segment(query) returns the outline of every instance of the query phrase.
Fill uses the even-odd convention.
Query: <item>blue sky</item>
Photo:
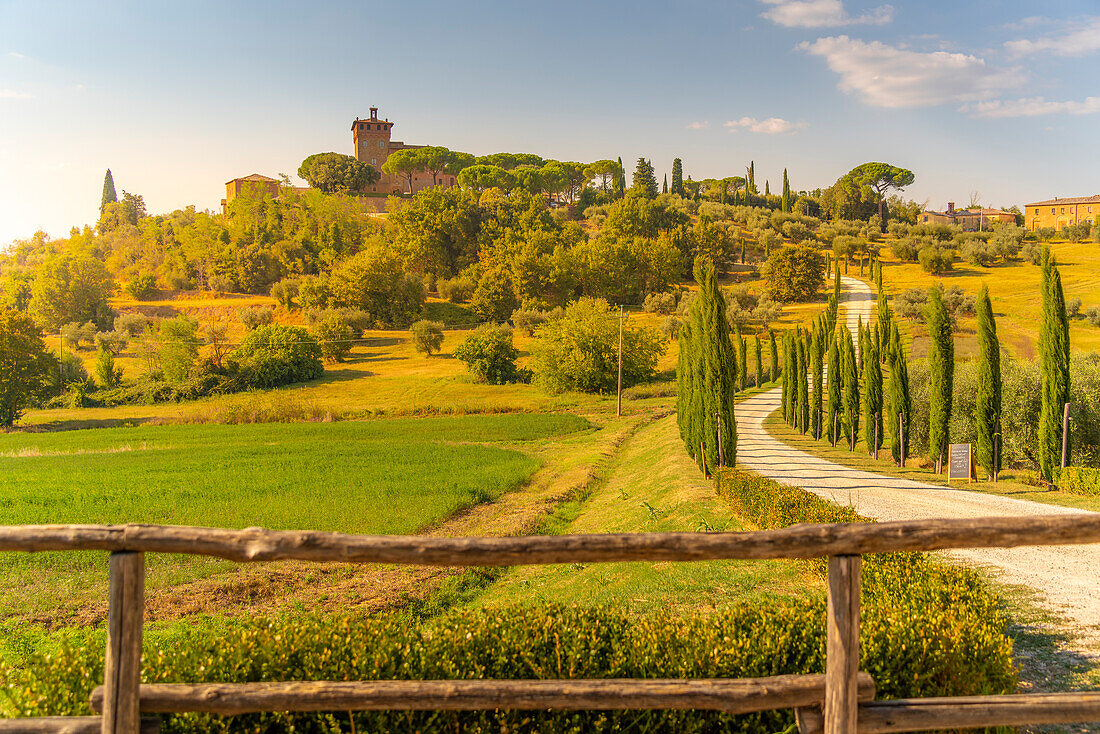
[[[151,213],[182,207],[216,208],[229,178],[256,172],[293,174],[306,154],[330,150],[351,153],[350,121],[375,105],[395,124],[394,138],[474,152],[527,151],[565,160],[651,157],[661,178],[677,155],[694,178],[741,174],[751,158],[759,180],[779,181],[785,166],[796,190],[826,186],[861,161],[884,160],[913,169],[917,179],[906,195],[940,209],[948,199],[965,204],[975,190],[988,206],[1100,192],[1100,2],[866,2],[862,0],[685,0],[681,2],[496,2],[286,3],[280,2],[102,3],[0,0],[0,245],[43,228],[55,237],[96,218],[103,173],[110,166],[118,188],[144,195]]]

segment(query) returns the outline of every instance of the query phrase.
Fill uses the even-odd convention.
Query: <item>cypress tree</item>
[[[771,193],[770,192],[770,181],[766,179],[765,186],[765,196],[766,196],[770,197]]]
[[[667,172],[664,176],[662,192],[666,194],[669,193],[668,174],[667,176]]]
[[[839,303],[841,296],[841,279],[840,266],[839,261],[836,264],[834,279],[833,295],[837,302]]]
[[[811,356],[811,367],[813,386],[813,395],[811,405],[811,425],[814,439],[820,439],[822,434],[823,384],[823,362],[824,324],[823,320],[819,323],[815,323],[811,343],[812,347]]]
[[[788,383],[788,422],[793,426],[797,427],[798,419],[798,356],[795,332],[791,331],[787,333],[785,348],[786,362],[785,372]]]
[[[809,411],[807,362],[806,345],[804,335],[799,328],[796,338],[796,344],[798,361],[796,377],[798,405],[797,409],[798,421],[798,426],[800,433],[805,434],[808,429],[807,421]]]
[[[737,367],[726,314],[726,304],[718,285],[713,265],[700,257],[696,262],[694,275],[700,286],[699,294],[691,305],[689,324],[681,330],[681,350],[687,353],[678,365],[678,382],[688,383],[686,392],[677,398],[678,417],[689,455],[713,469],[719,465],[733,466],[736,456],[736,429],[734,413],[734,403]],[[722,457],[718,453],[718,415],[721,415],[721,433]],[[699,455],[704,445],[706,454]]]
[[[656,197],[658,192],[658,187],[651,162],[640,156],[637,162],[630,189],[631,194],[637,196],[644,198],[652,199]]]
[[[830,442],[835,445],[839,438],[839,415],[841,410],[843,381],[840,355],[839,336],[831,332],[827,356],[827,376],[828,390],[826,424],[826,429]]]
[[[848,330],[843,330],[840,340],[842,351],[843,388],[842,399],[849,450],[853,450],[858,439],[860,390],[855,351],[851,334]]]
[[[762,382],[761,377],[763,373],[762,366],[762,345],[759,334],[754,334],[754,351],[755,361],[754,365],[755,369],[754,378],[754,386],[758,388],[761,386]]]
[[[930,341],[929,355],[930,381],[929,430],[929,453],[938,473],[948,455],[950,439],[950,421],[952,408],[954,359],[951,319],[938,286],[933,286],[929,291],[928,322]]]
[[[783,177],[783,183],[781,207],[781,212],[790,212],[790,191],[787,170],[788,169],[784,168]]]
[[[102,220],[107,204],[117,202],[118,200],[111,170],[107,169],[104,179],[102,194],[101,198],[100,217]]]
[[[682,197],[685,196],[685,190],[683,180],[682,162],[680,158],[675,158],[672,165],[672,178],[670,192],[678,195]]]
[[[984,283],[979,293],[977,306],[978,370],[974,419],[977,436],[977,459],[991,479],[995,479],[1000,469],[995,443],[999,429],[1002,396],[999,341],[988,291]]]
[[[910,443],[910,425],[911,401],[906,357],[900,338],[896,323],[891,326],[891,335],[889,341],[890,376],[887,390],[889,415],[884,420],[888,427],[887,431],[891,440],[891,450],[895,463],[899,464],[909,455]],[[898,416],[905,427],[905,442],[902,446],[901,428]]]
[[[883,383],[879,351],[876,335],[870,334],[865,341],[869,353],[864,361],[863,383],[864,389],[863,409],[864,415],[864,438],[869,454],[873,454],[881,445],[883,436],[882,420]]]
[[[1043,479],[1051,483],[1061,463],[1062,426],[1064,405],[1069,402],[1070,378],[1069,368],[1070,348],[1064,294],[1061,283],[1060,273],[1048,248],[1044,248],[1042,263],[1042,302],[1041,327],[1039,343],[1042,383],[1042,398],[1039,431],[1039,448],[1040,472]]]
[[[739,326],[736,328],[736,343],[738,362],[738,389],[743,391],[747,389],[748,385],[748,378],[747,367],[748,363],[747,346],[746,341]]]
[[[768,328],[769,344],[769,380],[774,382],[777,377],[777,372],[779,365],[778,352],[778,348],[774,332]]]
[[[857,349],[857,376],[862,379],[864,368],[864,362],[866,351],[866,337],[861,314],[857,316],[857,339],[856,343]]]
[[[618,174],[615,178],[613,185],[613,195],[615,199],[621,199],[625,194],[626,187],[625,176],[625,171],[621,156],[617,158],[618,168]]]
[[[892,317],[885,290],[880,284],[878,289],[877,304],[877,310],[880,344],[880,351],[885,354],[891,330]]]
[[[754,161],[750,161],[750,165],[746,183],[746,195],[757,193],[757,190],[755,184],[755,172]],[[746,196],[746,204],[748,200]]]

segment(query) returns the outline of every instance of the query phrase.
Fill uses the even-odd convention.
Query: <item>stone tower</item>
[[[392,122],[378,119],[378,107],[371,107],[369,119],[356,119],[353,123],[352,127],[355,156],[359,161],[369,164],[380,171],[388,156],[392,150],[390,145]]]

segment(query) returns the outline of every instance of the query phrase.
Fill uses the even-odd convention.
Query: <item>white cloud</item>
[[[948,103],[965,103],[982,101],[998,95],[1001,91],[1015,87],[1023,81],[1022,74],[1016,70],[991,67],[983,59],[967,54],[943,52],[919,52],[895,47],[879,42],[866,42],[846,36],[820,38],[816,41],[799,44],[798,48],[823,58],[831,70],[840,76],[839,88],[843,91],[856,94],[868,105],[889,108],[932,106]]]
[[[17,59],[24,59],[27,57],[23,54],[19,53],[15,51],[11,51],[7,54],[10,56]]]
[[[893,15],[893,7],[887,4],[867,11],[857,16],[851,16],[845,8],[840,0],[761,0],[764,4],[771,7],[761,15],[779,25],[789,27],[810,28],[833,27],[857,24],[870,24],[877,25],[891,22]]]
[[[694,121],[686,125],[687,129],[694,130],[703,130],[709,128],[709,121]]]
[[[1079,23],[1067,24],[1060,30],[1030,39],[1022,39],[1006,42],[1004,47],[1012,54],[1022,56],[1039,53],[1048,53],[1058,56],[1081,56],[1100,51],[1100,17],[1091,17]]]
[[[0,99],[30,99],[33,95],[27,93],[9,89],[0,89]]]
[[[1081,101],[1047,101],[1042,96],[1012,100],[993,100],[965,106],[961,109],[972,117],[999,118],[1026,117],[1060,114],[1083,115],[1100,113],[1100,97],[1088,97]]]
[[[773,117],[761,120],[750,117],[743,117],[738,120],[728,121],[723,125],[733,132],[743,130],[770,135],[791,133],[808,126],[805,122],[793,122],[777,117]]]

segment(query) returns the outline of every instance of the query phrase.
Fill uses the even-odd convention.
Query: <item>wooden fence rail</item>
[[[0,552],[110,551],[109,615],[104,684],[94,690],[91,703],[100,716],[0,720],[0,732],[101,732],[105,734],[138,734],[157,730],[159,724],[141,713],[207,712],[227,715],[259,711],[545,709],[705,709],[736,713],[793,708],[802,733],[847,734],[1100,720],[1100,693],[1046,694],[874,701],[874,681],[858,669],[862,555],[869,553],[1100,542],[1100,513],[1058,516],[937,520],[868,524],[798,525],[778,530],[740,533],[655,533],[553,536],[448,538],[350,535],[317,532],[140,525],[99,526],[95,525],[0,526]],[[160,684],[140,684],[142,631],[144,615],[144,554],[150,552],[214,556],[240,562],[287,560],[456,566],[494,566],[623,561],[689,561],[828,557],[826,673],[751,679],[643,680],[477,680]]]

